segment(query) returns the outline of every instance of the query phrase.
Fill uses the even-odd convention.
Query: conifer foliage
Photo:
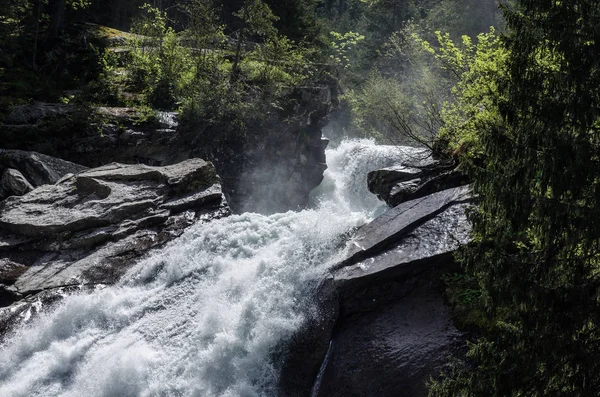
[[[467,266],[479,279],[487,298],[490,316],[495,320],[495,329],[470,347],[469,360],[431,387],[431,396],[597,396],[600,390],[600,226],[600,8],[596,0],[519,0],[515,6],[504,10],[510,32],[505,41],[509,53],[507,76],[496,99],[504,124],[480,132],[481,144],[485,148],[484,165],[473,170],[476,191],[481,197],[480,208],[473,216],[477,242],[463,254]]]

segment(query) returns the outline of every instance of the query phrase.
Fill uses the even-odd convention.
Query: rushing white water
[[[180,238],[131,269],[119,284],[93,292],[70,296],[11,335],[0,350],[0,396],[86,396],[120,397],[137,396],[274,396],[278,373],[277,363],[273,362],[273,350],[303,324],[303,314],[310,303],[310,290],[324,270],[323,266],[335,253],[347,232],[371,219],[382,204],[365,190],[367,171],[396,164],[417,151],[375,145],[368,141],[347,141],[327,152],[329,167],[324,182],[315,194],[314,209],[266,216],[247,213],[192,227]]]

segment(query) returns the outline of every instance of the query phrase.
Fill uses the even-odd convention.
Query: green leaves
[[[82,10],[87,8],[92,4],[92,0],[66,0],[66,5],[72,9],[76,11],[78,10]]]
[[[233,15],[240,19],[242,25],[241,32],[241,36],[245,38],[249,36],[269,37],[273,35],[277,32],[273,24],[279,18],[274,15],[268,5],[261,0],[245,0],[241,9]]]
[[[463,161],[469,161],[480,157],[483,152],[479,135],[481,130],[490,130],[502,123],[498,108],[499,94],[498,86],[500,81],[506,74],[506,60],[509,53],[502,47],[500,37],[496,35],[495,31],[492,27],[490,32],[479,34],[475,45],[468,36],[463,36],[461,47],[456,46],[447,34],[443,35],[438,32],[439,50],[434,51],[435,58],[459,80],[453,88],[453,101],[445,104],[442,113],[444,123],[440,131],[440,139],[448,143],[449,149],[461,155]]]
[[[457,91],[463,99],[456,106],[468,111],[455,113],[460,121],[465,115],[478,122],[462,124],[474,132],[478,149],[470,170],[481,205],[473,217],[476,242],[464,255],[464,262],[483,287],[489,303],[489,316],[495,320],[495,327],[470,348],[469,355],[474,365],[461,367],[440,382],[433,385],[431,395],[562,397],[597,395],[600,385],[600,361],[600,243],[600,160],[597,153],[600,136],[600,59],[597,45],[600,34],[600,10],[595,0],[558,1],[522,0],[505,10],[510,32],[499,41],[490,36],[482,37],[465,63],[471,67],[463,73]],[[478,114],[472,104],[483,104],[485,110]],[[461,136],[447,131],[448,136]]]
[[[179,35],[169,26],[166,13],[148,4],[144,4],[142,8],[145,12],[140,18],[134,21],[132,28],[133,35],[130,40],[131,50],[128,66],[130,83],[133,88],[142,91],[149,103],[156,107],[168,109],[175,106],[189,82],[187,72],[191,69],[193,64],[190,50],[182,45]]]
[[[359,33],[350,31],[343,34],[338,32],[331,31],[332,40],[330,44],[333,53],[329,56],[335,66],[347,69],[351,66],[351,55],[354,47],[366,38]]]

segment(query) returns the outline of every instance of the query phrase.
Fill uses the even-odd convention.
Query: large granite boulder
[[[465,174],[458,170],[455,163],[446,163],[434,160],[430,160],[414,164],[405,164],[372,171],[368,175],[368,187],[370,191],[378,196],[378,198],[386,202],[390,207],[394,207],[403,202],[426,196],[439,191],[459,186],[466,185],[469,181]]]
[[[471,240],[471,228],[465,213],[472,200],[469,185],[442,191],[400,204],[357,230],[350,239],[341,256],[333,263],[329,264],[330,275],[319,289],[315,312],[319,315],[293,339],[303,343],[291,343],[288,361],[284,362],[281,384],[282,396],[402,396],[413,397],[426,396],[425,382],[438,371],[445,362],[445,355],[453,350],[460,334],[452,324],[449,310],[445,305],[439,288],[439,272],[454,270],[456,266],[452,254],[460,246]]]
[[[440,272],[455,269],[452,253],[471,239],[471,228],[465,213],[472,198],[469,185],[446,190],[400,204],[357,231],[350,241],[346,251],[346,258],[331,268],[340,299],[340,316],[337,322],[326,364],[322,369],[315,396],[341,396],[416,397],[427,396],[426,383],[431,376],[436,376],[447,362],[447,356],[457,349],[462,336],[452,323],[450,311],[444,302],[439,281]]]
[[[433,376],[437,376],[448,360],[449,354],[456,351],[461,343],[461,335],[453,325],[450,310],[444,303],[443,297],[435,278],[437,273],[432,272],[407,280],[405,296],[361,314],[342,318],[338,323],[325,364],[315,389],[314,396],[333,397],[424,397],[429,394],[425,384]],[[379,300],[381,294],[373,293],[363,299]]]
[[[471,228],[465,212],[472,198],[470,185],[445,190],[401,204],[389,210],[358,230],[350,240],[345,250],[345,258],[332,267],[332,273],[341,291],[349,296],[365,285],[411,273],[415,269],[422,268],[433,262],[439,257],[451,257],[452,253],[460,246],[469,242]]]
[[[64,177],[55,184],[40,186],[22,197],[13,196],[0,203],[0,283],[5,285],[4,291],[12,292],[16,299],[45,291],[72,286],[105,284],[114,282],[147,251],[179,236],[185,228],[193,223],[227,215],[229,211],[221,191],[220,180],[212,164],[200,159],[191,159],[172,166],[154,167],[143,165],[126,165],[115,163]]]

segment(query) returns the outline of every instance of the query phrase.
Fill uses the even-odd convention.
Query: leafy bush
[[[188,29],[178,34],[168,25],[167,14],[147,4],[143,6],[144,14],[133,23],[131,44],[132,49],[127,67],[127,73],[130,89],[143,94],[142,102],[157,108],[181,109],[183,119],[193,123],[218,124],[229,130],[243,131],[249,126],[260,122],[260,118],[277,107],[286,87],[301,85],[311,74],[311,66],[306,57],[308,50],[296,44],[284,36],[277,35],[272,23],[276,18],[261,0],[247,0],[242,8],[234,15],[240,19],[238,31],[234,34],[237,39],[232,48],[226,44],[223,26],[219,24],[218,10],[208,0],[194,0],[186,6],[191,20]],[[262,37],[264,42],[250,45],[249,37]]]
[[[483,156],[483,150],[479,138],[480,131],[484,129],[489,130],[503,123],[498,109],[499,91],[498,83],[506,75],[506,60],[508,54],[495,30],[491,28],[490,32],[478,34],[476,44],[467,36],[463,36],[461,46],[457,46],[450,38],[448,34],[443,35],[437,31],[439,49],[436,50],[424,43],[428,51],[432,53],[445,69],[456,76],[458,80],[452,90],[452,100],[445,103],[441,114],[443,121],[438,139],[455,155],[460,155],[463,160],[470,160]]]
[[[147,13],[134,22],[132,28],[133,37],[131,41],[131,58],[128,64],[130,81],[133,88],[144,93],[149,103],[158,108],[174,108],[190,79],[188,71],[192,68],[192,60],[190,50],[181,44],[181,40],[172,28],[167,26],[167,15],[156,8],[146,4],[142,7]]]
[[[461,156],[463,160],[478,158],[483,153],[478,138],[478,131],[501,123],[497,105],[498,97],[498,81],[506,74],[505,65],[507,54],[492,27],[490,32],[480,34],[474,43],[469,36],[463,36],[457,45],[448,34],[436,33],[437,40],[434,45],[423,39],[416,32],[408,30],[392,36],[388,43],[386,55],[393,59],[403,59],[410,62],[410,66],[397,75],[386,75],[374,69],[359,89],[351,90],[346,98],[352,110],[355,126],[364,134],[374,135],[396,144],[419,143],[445,156]]]

